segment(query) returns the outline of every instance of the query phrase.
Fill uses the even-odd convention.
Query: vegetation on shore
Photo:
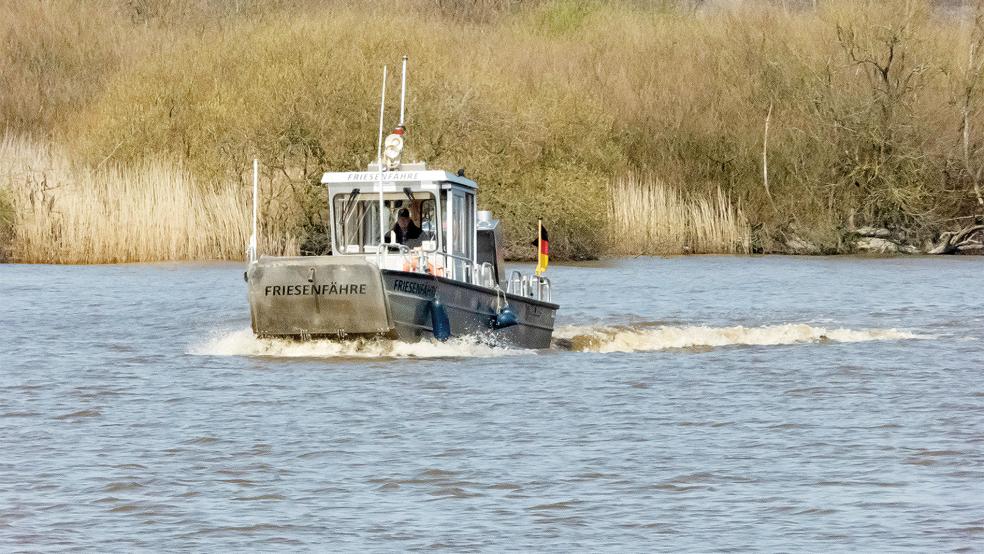
[[[849,252],[851,231],[862,226],[886,227],[903,241],[919,245],[978,217],[984,158],[984,7],[945,12],[929,0],[750,2],[728,9],[702,2],[508,1],[453,2],[420,0],[403,3],[289,0],[218,2],[203,0],[119,0],[103,2],[41,0],[5,3],[0,29],[0,129],[5,129],[0,175],[0,248],[16,260],[82,262],[241,257],[247,232],[249,161],[258,156],[264,166],[264,230],[272,252],[310,248],[325,231],[325,192],[316,184],[321,171],[364,167],[374,155],[379,66],[410,54],[408,156],[451,170],[461,167],[483,185],[479,203],[507,221],[512,256],[528,255],[534,221],[542,216],[551,230],[552,257],[571,258],[640,253],[786,251],[790,244],[809,242],[820,252]]]
[[[8,229],[17,232],[7,247],[6,256],[14,260],[62,263],[107,263],[165,260],[241,259],[249,231],[246,223],[250,216],[249,192],[231,182],[214,187],[204,187],[182,166],[154,160],[145,160],[125,167],[107,166],[93,169],[73,166],[62,151],[8,136],[0,144],[0,179],[8,185],[9,200],[0,199],[0,233],[4,232],[3,221],[9,221]],[[297,251],[296,238],[278,224],[283,220],[270,219],[259,241],[263,251],[272,254]],[[296,208],[288,205],[279,210],[291,214]]]
[[[678,191],[651,176],[644,177],[631,175],[614,181],[609,193],[608,232],[608,253],[615,255],[658,255],[688,253],[749,253],[751,249],[750,227],[741,208],[733,205],[719,188],[714,196],[686,199]]]

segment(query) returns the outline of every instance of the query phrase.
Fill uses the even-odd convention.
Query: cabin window
[[[447,199],[447,221],[450,228],[449,263],[452,269],[451,275],[465,277],[467,268],[473,258],[474,244],[474,195],[461,190],[453,189],[448,192]]]
[[[435,250],[439,244],[436,203],[433,194],[414,192],[412,198],[401,192],[384,194],[383,211],[385,242],[402,244],[410,248],[422,247],[426,250]],[[334,238],[335,253],[344,254],[373,253],[378,251],[380,239],[379,197],[378,193],[357,194],[353,197],[352,193],[340,193],[333,196]],[[409,212],[409,225],[404,232],[399,232],[398,217],[402,209]]]
[[[453,227],[454,237],[452,254],[470,259],[473,250],[472,235],[474,215],[472,212],[472,207],[471,194],[454,191],[453,195],[452,212],[454,219]]]

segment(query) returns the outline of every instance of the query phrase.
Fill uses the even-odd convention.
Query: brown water
[[[981,259],[864,259],[691,257],[670,259],[647,258],[549,269],[562,308],[554,349],[536,352],[507,350],[466,337],[439,344],[256,341],[250,332],[240,265],[0,266],[0,550],[399,550],[439,546],[459,550],[973,550],[984,550],[984,345]]]

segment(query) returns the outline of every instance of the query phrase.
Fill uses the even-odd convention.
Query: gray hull
[[[435,301],[439,301],[447,315],[451,336],[477,336],[491,343],[526,348],[549,348],[558,305],[514,295],[508,295],[494,290],[432,275],[389,270],[380,271],[377,266],[357,257],[323,257],[263,258],[250,266],[247,276],[253,332],[262,337],[322,338],[385,337],[408,341],[434,338],[433,320]],[[518,324],[502,329],[495,329],[496,306],[505,301],[517,316]]]
[[[412,341],[433,337],[431,311],[432,301],[436,298],[440,300],[448,314],[452,336],[471,335],[489,339],[491,343],[534,349],[549,348],[558,305],[509,294],[503,297],[518,316],[518,325],[496,330],[493,325],[496,313],[497,297],[495,290],[468,284],[453,280],[424,274],[384,270],[382,274],[386,287],[386,295],[393,318],[397,335],[401,340]]]

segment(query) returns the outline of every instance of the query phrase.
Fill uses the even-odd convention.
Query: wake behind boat
[[[526,275],[514,270],[507,277],[503,254],[502,224],[486,211],[477,211],[477,183],[462,175],[427,168],[424,163],[401,163],[404,141],[406,60],[404,56],[399,126],[382,141],[384,103],[380,109],[380,142],[376,162],[363,171],[325,173],[321,181],[328,189],[332,255],[296,257],[256,257],[256,226],[257,167],[254,162],[254,212],[246,275],[253,332],[259,337],[323,338],[384,337],[408,341],[468,335],[485,335],[496,343],[528,348],[549,348],[558,305],[551,302],[551,282],[541,274],[546,265],[542,260],[535,275]],[[537,242],[544,261],[547,241],[541,226]],[[383,95],[385,99],[386,72],[384,68]]]

